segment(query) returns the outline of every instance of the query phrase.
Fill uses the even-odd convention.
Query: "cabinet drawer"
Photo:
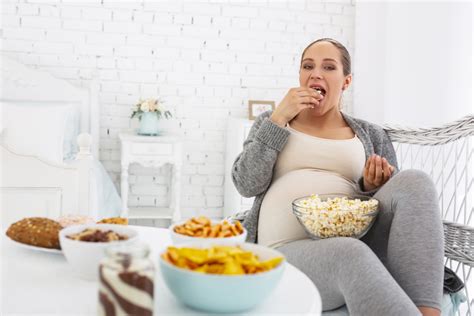
[[[131,147],[131,150],[132,154],[137,155],[168,155],[172,154],[173,150],[173,145],[171,144],[148,143],[147,143],[133,143]]]

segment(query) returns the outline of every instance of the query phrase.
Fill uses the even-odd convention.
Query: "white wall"
[[[353,51],[354,7],[350,0],[330,1],[289,0],[265,1],[181,1],[37,0],[3,0],[1,27],[3,46],[1,52],[27,64],[39,67],[79,85],[87,86],[94,75],[98,76],[100,85],[101,118],[100,158],[117,184],[120,168],[119,131],[130,126],[131,107],[141,97],[162,97],[175,115],[175,125],[185,138],[182,202],[184,216],[203,214],[210,216],[221,216],[223,209],[224,158],[226,121],[228,117],[247,117],[247,103],[249,99],[279,101],[290,86],[297,86],[299,59],[303,48],[310,42],[321,37],[335,37]],[[161,205],[167,203],[168,170],[162,169],[154,171],[135,166],[132,167],[130,205]],[[351,108],[351,90],[345,97],[346,108]]]
[[[394,123],[415,126],[431,126],[457,119],[473,112],[472,95],[472,2],[466,2],[372,2],[358,1],[356,5],[354,98],[354,112],[356,116],[380,123]]]

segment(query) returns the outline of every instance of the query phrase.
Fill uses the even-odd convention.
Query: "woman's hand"
[[[386,183],[390,178],[394,170],[394,167],[390,165],[386,159],[374,154],[369,157],[366,163],[363,174],[364,186],[365,191],[370,191],[379,187]]]
[[[319,105],[319,101],[323,98],[319,93],[312,89],[305,87],[300,87],[296,88],[291,88],[275,110],[272,114],[270,118],[274,123],[284,128],[288,122],[289,122],[304,109],[311,108],[315,106]]]

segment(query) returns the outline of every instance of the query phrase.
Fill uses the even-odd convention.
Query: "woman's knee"
[[[350,263],[351,259],[365,254],[369,256],[374,253],[372,251],[365,243],[358,239],[347,237],[335,237],[321,240],[311,240],[307,239],[293,242],[282,246],[276,249],[282,252],[290,263],[297,265],[319,264],[332,266],[336,263]]]
[[[414,169],[406,169],[408,170],[403,170],[396,174],[391,180],[392,184],[395,185],[395,190],[399,192],[402,191],[406,191],[414,193],[426,193],[431,195],[436,194],[436,190],[435,185],[431,178],[428,174],[423,171]]]
[[[392,217],[394,213],[403,212],[407,212],[411,213],[415,211],[419,214],[422,212],[430,216],[432,215],[439,214],[438,195],[435,185],[430,176],[421,170],[409,169],[401,171],[392,178],[374,197],[379,200],[380,208],[379,218],[386,214]]]
[[[407,170],[402,170],[396,174],[393,178],[393,180],[398,179],[396,180],[401,181],[405,184],[408,185],[418,183],[434,184],[430,176],[425,172],[421,170],[413,169],[405,169]]]
[[[346,237],[341,237],[337,238],[332,238],[334,246],[335,255],[341,262],[345,263],[349,263],[356,258],[360,260],[369,262],[377,258],[376,256],[370,248],[362,241],[358,239]]]

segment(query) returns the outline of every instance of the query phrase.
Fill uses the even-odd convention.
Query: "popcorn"
[[[359,199],[349,199],[346,197],[341,197],[329,198],[324,201],[317,195],[314,194],[309,197],[295,201],[294,206],[294,211],[300,221],[308,232],[319,238],[340,237],[358,237],[366,231],[375,217],[378,206],[378,201],[374,199],[370,199],[366,201],[362,201]]]

